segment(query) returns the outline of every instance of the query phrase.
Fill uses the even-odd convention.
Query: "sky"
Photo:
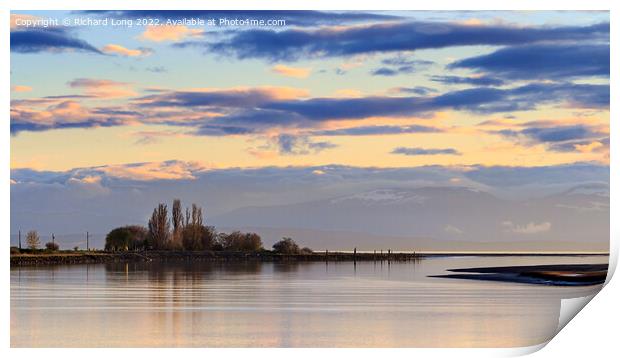
[[[40,230],[61,230],[84,215],[84,210],[68,210],[83,207],[109,219],[105,225],[89,224],[102,234],[110,229],[115,205],[129,206],[135,222],[147,217],[154,203],[182,195],[190,201],[205,194],[205,187],[188,185],[212,176],[226,177],[238,184],[221,191],[225,198],[202,204],[215,215],[248,206],[296,204],[385,188],[389,184],[376,178],[390,177],[389,187],[416,189],[423,185],[466,186],[509,200],[555,194],[582,185],[609,185],[609,12],[466,12],[124,11],[47,11],[11,12],[11,232],[31,226],[36,213]],[[119,193],[162,190],[163,186],[176,190],[141,201]],[[546,218],[525,219],[512,228],[555,227]],[[264,21],[260,24],[232,23],[234,19]],[[428,171],[443,173],[440,177],[425,180]],[[295,184],[289,195],[282,185]],[[74,212],[57,220],[58,212]],[[79,225],[66,233],[87,229]],[[193,24],[192,19],[203,19],[205,24]],[[403,176],[393,183],[395,172]],[[466,173],[485,173],[476,178]]]

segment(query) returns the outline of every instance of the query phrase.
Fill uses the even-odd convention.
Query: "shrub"
[[[301,251],[299,247],[296,242],[292,239],[287,237],[284,237],[284,238],[273,245],[273,250],[275,253],[282,254],[299,254]]]
[[[47,242],[45,245],[46,249],[50,251],[58,251],[59,249],[59,245],[57,243],[53,242]]]
[[[245,251],[254,252],[259,251],[263,249],[262,241],[259,235],[255,233],[243,233],[239,231],[235,231],[229,234],[221,234],[217,236],[219,246],[221,246],[222,250],[229,251]]]
[[[116,228],[109,232],[106,237],[105,250],[110,251],[120,251],[135,250],[144,248],[146,244],[146,240],[148,233],[147,229],[143,227],[133,225],[135,226],[128,226]]]

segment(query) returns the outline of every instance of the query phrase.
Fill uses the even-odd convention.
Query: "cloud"
[[[532,83],[526,85],[510,88],[476,87],[433,95],[417,96],[318,97],[312,98],[306,89],[286,87],[268,87],[202,88],[182,90],[168,90],[160,89],[147,95],[130,99],[123,107],[99,108],[91,114],[108,114],[110,119],[117,119],[121,116],[123,120],[105,120],[110,125],[120,125],[140,121],[144,123],[192,127],[195,135],[235,135],[267,132],[284,128],[317,128],[330,121],[375,120],[379,122],[386,118],[429,118],[436,112],[450,110],[486,114],[536,110],[541,105],[569,108],[589,108],[606,110],[609,106],[609,86],[567,83]],[[50,106],[63,98],[76,101],[80,98],[102,99],[127,97],[136,95],[131,83],[103,79],[78,78],[68,83],[68,87],[81,89],[84,94],[46,98],[32,99],[12,102],[12,120],[13,128],[21,130],[38,130],[58,128],[63,126],[33,126],[30,119],[27,126],[23,126],[24,114],[33,115],[44,108],[32,108],[38,106]],[[359,129],[349,129],[352,135],[403,133],[437,131],[429,126],[372,126],[366,125]],[[508,137],[513,132],[505,131],[496,133]],[[335,131],[323,135],[342,135]],[[97,117],[94,126],[102,124]],[[534,135],[525,131],[524,135]]]
[[[149,145],[159,143],[162,141],[162,138],[167,138],[180,137],[184,135],[183,133],[176,131],[140,131],[131,134],[139,138],[133,144],[140,145]]]
[[[394,57],[384,59],[380,62],[387,67],[382,67],[375,69],[370,72],[371,75],[380,76],[395,76],[401,74],[407,74],[412,73],[422,68],[427,67],[435,63],[431,61],[412,59],[404,55],[400,54]]]
[[[273,72],[287,77],[302,78],[306,78],[311,74],[311,69],[307,68],[301,68],[291,67],[284,65],[278,65],[272,66],[271,71]]]
[[[175,160],[161,162],[151,162],[130,164],[118,165],[111,165],[92,168],[96,172],[101,172],[113,178],[126,179],[141,181],[166,180],[191,180],[196,179],[197,173],[207,169],[203,164],[196,162],[187,162]]]
[[[395,154],[400,154],[410,156],[414,156],[437,155],[461,155],[456,149],[450,148],[443,148],[439,149],[435,148],[427,149],[428,148],[408,147],[397,147],[390,153]]]
[[[363,126],[344,128],[311,131],[312,135],[319,136],[356,136],[379,135],[403,134],[406,133],[434,133],[441,132],[444,130],[432,126],[420,125],[396,126],[390,125],[376,125],[372,126]]]
[[[448,68],[465,68],[484,73],[490,73],[510,80],[533,79],[539,80],[543,79],[559,80],[563,81],[570,78],[589,76],[609,77],[610,69],[610,51],[609,44],[599,44],[577,43],[575,44],[533,44],[503,48],[489,54],[460,60],[450,64]]]
[[[609,146],[609,131],[607,126],[599,124],[577,123],[570,123],[548,120],[550,121],[536,121],[517,124],[514,124],[505,129],[488,131],[489,133],[498,134],[526,146],[541,144],[546,145],[549,150],[561,152],[587,152],[608,150]]]
[[[417,86],[415,87],[399,87],[391,89],[391,91],[398,93],[408,93],[415,94],[421,96],[425,96],[439,92],[436,89],[424,86]]]
[[[283,119],[317,121],[348,119],[359,119],[379,116],[402,117],[427,114],[442,110],[459,110],[485,114],[507,112],[533,110],[543,104],[552,104],[580,108],[607,108],[609,104],[609,86],[603,85],[569,84],[571,83],[555,84],[535,83],[509,89],[487,88],[473,88],[457,91],[448,92],[440,95],[427,97],[381,97],[377,96],[360,98],[316,98],[271,102],[261,105],[262,108],[281,113],[288,113],[288,117],[283,115]]]
[[[32,87],[24,85],[16,85],[11,87],[11,91],[16,92],[28,92],[32,91]]]
[[[430,77],[431,81],[438,82],[446,84],[466,84],[478,86],[502,86],[505,82],[501,79],[493,77],[483,76],[473,76],[469,77],[457,76],[442,76],[436,75]]]
[[[144,57],[149,56],[153,53],[152,49],[142,47],[137,49],[128,49],[122,46],[115,44],[110,44],[103,47],[101,51],[107,54],[114,54],[127,57]]]
[[[232,55],[239,59],[258,58],[274,61],[292,61],[302,59],[378,53],[409,51],[457,46],[487,45],[494,46],[517,45],[539,43],[553,41],[580,41],[601,39],[609,41],[609,24],[605,23],[587,26],[530,27],[502,25],[482,25],[474,26],[455,23],[413,22],[398,22],[351,26],[325,27],[317,29],[290,29],[281,31],[258,29],[239,31],[226,38],[210,42],[198,41],[176,44],[181,47],[196,46],[206,49],[209,53],[213,52]]]
[[[212,106],[227,107],[237,107],[244,108],[260,106],[262,104],[273,101],[298,98],[307,96],[308,92],[304,90],[287,87],[259,87],[253,88],[239,87],[241,88],[223,89],[201,89],[182,91],[169,91],[143,97],[136,100],[136,103],[144,107],[166,107],[170,106],[189,107],[208,107]]]
[[[102,54],[102,52],[85,41],[71,36],[67,31],[61,28],[48,28],[44,29],[34,28],[25,30],[11,31],[10,36],[10,46],[11,52],[24,53],[54,52],[73,51]]]
[[[113,98],[130,97],[138,94],[131,88],[131,84],[126,82],[122,82],[105,79],[78,78],[68,82],[67,85],[72,88],[83,88],[85,94],[94,98]]]
[[[504,228],[505,232],[508,232],[520,234],[529,235],[542,233],[550,231],[552,226],[550,222],[544,222],[540,223],[530,222],[525,225],[516,225],[510,221],[505,221],[501,223]]]
[[[137,119],[135,113],[130,112],[95,109],[82,106],[79,102],[73,100],[57,99],[48,99],[35,104],[28,101],[20,101],[16,100],[11,102],[11,118],[10,131],[14,135],[22,131],[41,131],[55,129],[80,128],[103,127],[125,125]]]
[[[174,42],[182,40],[186,38],[196,37],[203,34],[203,30],[189,28],[183,25],[166,25],[156,26],[147,26],[145,31],[138,38],[145,41],[158,42],[165,42],[169,41]]]
[[[330,142],[323,141],[321,142],[315,142],[304,136],[295,136],[286,134],[282,134],[277,137],[277,144],[280,153],[286,155],[300,155],[315,154],[327,149],[331,149],[337,147],[337,145]]]
[[[378,68],[371,71],[370,74],[374,76],[390,76],[388,77],[395,76],[401,74],[406,74],[415,72],[414,71],[414,67],[412,66],[403,66],[396,68],[392,68],[384,67]]]

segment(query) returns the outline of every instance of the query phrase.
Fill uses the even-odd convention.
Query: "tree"
[[[148,234],[147,229],[141,226],[133,225],[131,226],[127,226],[116,228],[109,232],[106,237],[105,250],[112,251],[122,251],[143,249],[145,247]]]
[[[182,233],[184,221],[183,215],[181,207],[181,202],[178,198],[173,200],[172,217],[172,223],[173,229],[172,238],[175,243],[180,243],[182,239]]]
[[[59,245],[57,243],[53,242],[47,242],[45,245],[46,249],[52,251],[58,251],[59,249]]]
[[[214,226],[202,226],[201,235],[202,250],[213,250],[215,245],[217,234],[217,233]]]
[[[275,253],[284,254],[297,254],[301,253],[300,247],[298,245],[294,240],[288,237],[284,237],[279,241],[272,246]]]
[[[148,231],[149,241],[152,248],[158,250],[165,249],[168,247],[170,235],[170,223],[168,217],[167,205],[161,203],[154,210],[148,224]]]
[[[27,233],[26,237],[26,241],[27,247],[33,250],[35,250],[39,248],[40,244],[40,239],[38,234],[37,231],[32,230]]]
[[[218,235],[218,244],[226,251],[258,251],[263,250],[262,241],[259,235],[255,233],[243,233],[239,231],[235,231],[227,235],[223,234]]]
[[[210,246],[205,246],[203,242],[203,236],[209,234],[204,230],[206,229],[203,225],[202,209],[195,204],[192,204],[191,215],[188,207],[186,210],[186,223],[183,229],[182,234],[183,247],[187,250],[196,251],[210,248]]]

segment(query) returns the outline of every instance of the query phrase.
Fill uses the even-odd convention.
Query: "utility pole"
[[[18,233],[19,249],[21,250],[22,246],[21,248],[21,230],[19,230]]]
[[[89,234],[88,230],[86,234],[87,244],[87,251],[89,251]]]

